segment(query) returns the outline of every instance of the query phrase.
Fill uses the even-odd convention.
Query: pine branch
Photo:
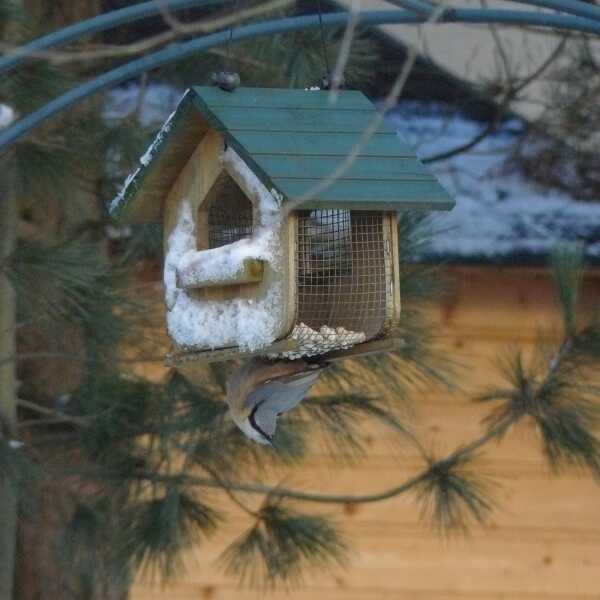
[[[16,446],[13,440],[8,439],[4,435],[0,435],[0,486],[4,486],[17,492],[23,505],[27,505],[27,495],[23,495],[24,490],[29,494],[31,494],[35,485],[40,477],[40,472],[38,466],[29,459],[23,447]]]
[[[490,483],[482,478],[481,474],[476,472],[471,464],[474,456],[472,451],[466,452],[464,448],[443,460],[435,462],[431,460],[432,465],[424,479],[416,486],[418,499],[421,506],[421,516],[430,519],[440,534],[447,534],[457,531],[466,533],[470,522],[475,521],[483,526],[494,505],[490,497]]]
[[[223,478],[221,477],[213,470],[204,466],[204,468],[207,472],[213,479],[221,484],[221,488],[225,494],[229,497],[232,502],[245,513],[249,516],[254,518],[258,518],[259,514],[251,509],[245,504],[241,501],[233,491],[227,487],[227,484]]]
[[[376,493],[359,495],[347,494],[329,494],[313,493],[280,486],[272,486],[255,483],[245,483],[234,481],[226,481],[226,487],[233,491],[320,504],[365,504],[378,502],[398,496],[410,490],[428,478],[432,469],[440,468],[445,464],[451,463],[460,464],[491,441],[497,439],[503,431],[501,427],[489,429],[469,443],[460,447],[447,457],[428,464],[426,468],[416,475],[399,484]],[[167,484],[173,480],[187,485],[217,489],[222,488],[222,482],[194,476],[187,473],[181,473],[175,476],[169,476],[141,471],[137,471],[131,475],[133,479],[152,479]]]
[[[330,521],[324,517],[305,515],[285,506],[281,501],[268,496],[256,517],[256,522],[251,528],[225,550],[219,559],[226,573],[237,577],[240,581],[254,585],[262,583],[269,587],[279,584],[289,585],[299,583],[304,573],[310,569],[322,570],[345,565],[347,560],[347,545]]]
[[[90,425],[89,421],[85,419],[59,411],[50,409],[30,401],[22,399],[17,399],[17,407],[25,408],[39,414],[50,418],[53,423],[70,423],[79,426],[86,427]],[[18,425],[21,428],[26,427],[30,424],[38,424],[41,419],[35,419],[37,420],[25,421],[21,420]]]
[[[576,307],[582,272],[581,249],[560,248],[553,254],[553,266],[557,296],[562,310],[564,329],[562,340],[549,360],[540,349],[527,366],[520,352],[503,362],[502,371],[508,386],[489,390],[475,399],[480,402],[495,402],[499,404],[484,419],[490,428],[504,432],[524,417],[532,418],[540,435],[543,451],[552,469],[557,472],[571,466],[588,469],[596,478],[600,478],[600,441],[595,433],[600,423],[600,387],[593,384],[596,375],[590,369],[596,368],[600,359],[600,323],[595,321],[577,329]]]
[[[110,575],[113,580],[125,584],[130,578],[126,565],[109,560],[107,549],[114,545],[111,526],[115,520],[115,499],[104,496],[91,501],[85,502],[73,498],[74,504],[70,517],[56,543],[56,551],[63,569],[61,571],[62,578],[69,579],[62,584],[73,588],[72,594],[74,598],[82,591],[90,595],[102,587],[102,565],[107,563],[112,567]]]
[[[583,267],[582,263],[583,253],[581,246],[559,246],[554,251],[551,258],[551,262],[556,290],[563,317],[565,336],[568,337],[574,335],[576,328],[576,308]]]
[[[129,500],[116,490],[106,495],[102,495],[87,503],[79,503],[64,531],[61,544],[63,559],[70,569],[74,568],[84,577],[94,576],[94,563],[100,560],[99,553],[108,554],[109,563],[114,565],[115,575],[127,582],[139,568],[153,574],[159,573],[170,578],[182,570],[181,554],[183,550],[196,545],[214,533],[222,517],[213,508],[195,498],[191,498],[172,486],[154,498]],[[114,500],[121,504],[117,512]]]
[[[392,412],[388,409],[387,402],[372,396],[367,396],[356,394],[339,393],[333,396],[310,397],[304,400],[299,408],[300,414],[305,416],[309,428],[311,432],[311,439],[317,439],[322,441],[334,457],[352,459],[365,455],[366,450],[363,444],[363,437],[362,433],[367,419],[375,420],[389,427],[403,438],[407,439],[421,451],[421,447],[413,433],[396,418]],[[316,437],[313,432],[317,433]]]
[[[215,532],[221,517],[216,510],[194,498],[187,495],[177,488],[169,487],[163,496],[146,501],[137,502],[128,507],[121,521],[123,527],[119,542],[118,551],[124,563],[130,564],[134,572],[138,569],[154,571],[170,578],[176,575],[182,567],[181,558],[181,551],[195,545]]]

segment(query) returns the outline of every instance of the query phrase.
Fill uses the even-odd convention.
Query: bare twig
[[[207,33],[227,27],[233,23],[256,17],[266,13],[284,8],[292,4],[294,0],[271,0],[265,3],[252,7],[240,12],[236,12],[216,18],[203,20],[187,24],[177,21],[177,27],[134,43],[126,45],[105,45],[87,46],[85,50],[64,51],[46,50],[30,53],[31,57],[46,60],[54,64],[59,65],[75,62],[81,62],[114,58],[121,58],[145,53],[156,47],[165,45],[183,37],[198,33]],[[0,44],[0,51],[5,52],[15,51],[15,47],[9,44]]]
[[[204,470],[212,477],[218,482],[221,488],[235,505],[242,509],[243,512],[254,518],[258,517],[258,514],[247,506],[237,498],[236,494],[233,492],[228,482],[227,482],[217,474],[214,470],[207,466],[203,465]]]
[[[490,24],[488,27],[493,38],[500,58],[504,73],[504,78],[506,82],[510,81],[511,75],[511,67],[509,57],[503,41],[498,32],[498,27],[494,24]],[[488,9],[488,4],[487,0],[481,0],[482,6]]]
[[[19,423],[19,427],[27,426],[28,423],[33,424],[46,421],[59,422],[69,422],[81,426],[89,426],[89,423],[83,418],[67,414],[57,410],[51,409],[30,401],[22,399],[17,399],[17,407],[25,408],[44,416],[50,417],[50,419],[45,419],[26,421],[22,421]]]
[[[361,0],[352,0],[350,11],[350,16],[347,23],[334,68],[333,74],[328,74],[331,79],[331,85],[329,101],[333,105],[337,100],[338,92],[343,73],[349,58],[352,44],[360,11]]]
[[[519,93],[540,76],[554,61],[562,51],[566,43],[570,36],[566,34],[557,46],[542,64],[530,74],[518,82],[518,84],[513,86],[505,85],[505,91],[501,100],[497,106],[494,114],[484,129],[467,142],[445,151],[421,159],[421,162],[427,164],[448,159],[465,152],[473,148],[496,130],[509,107],[511,102],[517,97]]]
[[[136,120],[139,120],[145,100],[147,88],[148,80],[148,73],[146,72],[140,77],[140,83],[138,93],[137,92],[136,105],[133,114]]]
[[[184,32],[185,26],[174,14],[169,8],[167,4],[163,0],[159,0],[159,8],[161,16],[167,25],[170,29],[181,34],[185,33]]]

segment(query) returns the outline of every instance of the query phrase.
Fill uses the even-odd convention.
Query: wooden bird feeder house
[[[333,353],[363,354],[393,338],[400,318],[400,285],[396,215],[399,210],[448,210],[455,203],[390,127],[383,123],[364,144],[360,137],[377,116],[374,107],[359,91],[340,91],[336,104],[330,104],[328,91],[240,88],[231,93],[215,88],[196,87],[188,90],[111,206],[111,213],[123,222],[162,222],[164,229],[164,276],[168,332],[175,346],[169,360],[175,364],[190,360],[219,360],[246,354],[294,357]],[[353,152],[357,155],[339,177],[322,185]]]

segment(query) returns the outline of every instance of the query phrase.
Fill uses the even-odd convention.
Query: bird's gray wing
[[[257,407],[253,414],[254,421],[261,431],[271,437],[274,435],[278,416],[291,410],[300,403],[310,388],[319,377],[321,371],[312,371],[283,378],[263,384],[248,397]]]
[[[275,432],[279,413],[276,407],[267,403],[260,404],[252,417],[255,423],[255,428],[258,427],[262,433],[271,438],[274,436]]]
[[[275,405],[279,408],[278,413],[286,412],[295,407],[304,397],[310,388],[317,381],[321,370],[319,369],[286,376],[270,380],[260,385],[247,396],[245,405],[249,408],[253,408],[259,404],[266,404]]]

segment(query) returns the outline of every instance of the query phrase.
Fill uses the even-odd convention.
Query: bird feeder
[[[381,123],[366,141],[360,136],[371,127],[377,114],[372,104],[358,91],[340,91],[333,105],[325,91],[240,88],[231,93],[215,88],[196,87],[189,89],[111,205],[112,214],[125,223],[162,222],[164,230],[164,274],[167,330],[174,344],[169,360],[175,364],[191,360],[219,360],[249,354],[293,358],[335,353],[362,354],[396,338],[400,315],[399,245],[396,214],[401,210],[448,210],[454,205],[451,198],[389,126]]]

